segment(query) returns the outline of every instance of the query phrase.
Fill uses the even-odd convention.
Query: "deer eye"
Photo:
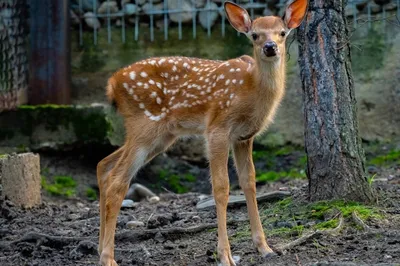
[[[285,31],[281,31],[280,35],[283,37],[285,37],[286,33]]]
[[[258,34],[254,33],[251,34],[253,40],[256,41],[258,38]]]

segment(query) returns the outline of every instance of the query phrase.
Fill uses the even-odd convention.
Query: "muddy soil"
[[[202,195],[197,193],[174,194],[161,194],[161,201],[155,205],[145,201],[135,203],[135,207],[128,209],[122,209],[118,219],[116,241],[116,260],[121,265],[218,265],[215,259],[217,238],[215,210],[198,211],[196,205]],[[9,202],[3,202],[1,206],[0,231],[0,265],[97,265],[99,258],[97,251],[99,220],[98,202],[90,202],[77,199],[70,200],[50,198],[45,198],[42,206],[29,210],[21,210],[15,207]],[[380,177],[374,184],[380,196],[379,208],[386,218],[379,221],[369,221],[368,225],[376,231],[368,232],[356,229],[348,223],[337,236],[323,235],[310,240],[303,244],[295,247],[286,254],[267,259],[261,258],[257,253],[249,237],[231,239],[231,247],[233,255],[240,256],[240,265],[400,265],[400,176],[399,169],[391,169],[389,178]],[[228,230],[231,237],[235,231],[247,223],[247,211],[245,206],[228,209]],[[289,238],[271,237],[267,241],[274,249],[299,237],[294,236]],[[293,198],[301,204],[306,200],[306,188],[292,188]],[[283,184],[279,181],[272,186],[260,186],[258,190],[267,191],[282,186],[290,187],[300,187],[297,179],[296,186],[292,186],[290,182]],[[141,221],[145,226],[130,230],[126,225],[128,221]],[[274,203],[261,203],[259,209],[269,208]],[[182,228],[190,230],[185,232]]]

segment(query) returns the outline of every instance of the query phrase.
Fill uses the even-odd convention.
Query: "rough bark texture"
[[[0,158],[0,199],[7,199],[19,206],[27,208],[33,207],[41,203],[41,187],[40,164],[39,155],[35,155],[31,153],[25,153],[27,154],[9,155],[3,157],[5,158]]]
[[[344,14],[346,1],[340,0],[310,0],[308,13],[302,25],[298,30],[300,75],[302,80],[305,123],[305,144],[308,157],[308,166],[307,173],[309,180],[309,192],[310,200],[342,199],[368,202],[372,200],[373,196],[364,171],[364,156],[359,136],[356,109],[356,102],[351,69],[350,46],[348,38],[348,31]]]

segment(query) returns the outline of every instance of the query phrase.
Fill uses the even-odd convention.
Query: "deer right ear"
[[[224,3],[224,8],[227,15],[229,21],[232,26],[239,32],[246,34],[251,30],[251,26],[252,22],[250,17],[247,11],[238,5],[234,3],[228,1]]]

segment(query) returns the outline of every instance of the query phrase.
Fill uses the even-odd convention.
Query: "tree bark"
[[[332,0],[322,1],[310,0],[308,13],[297,33],[299,44],[299,54],[300,74],[302,81],[305,123],[305,145],[308,158],[307,165],[307,174],[309,181],[309,197],[311,201],[334,199],[339,199],[369,202],[373,200],[373,194],[364,171],[364,155],[358,130],[357,114],[351,66],[349,38],[345,14],[346,1],[340,0]]]

